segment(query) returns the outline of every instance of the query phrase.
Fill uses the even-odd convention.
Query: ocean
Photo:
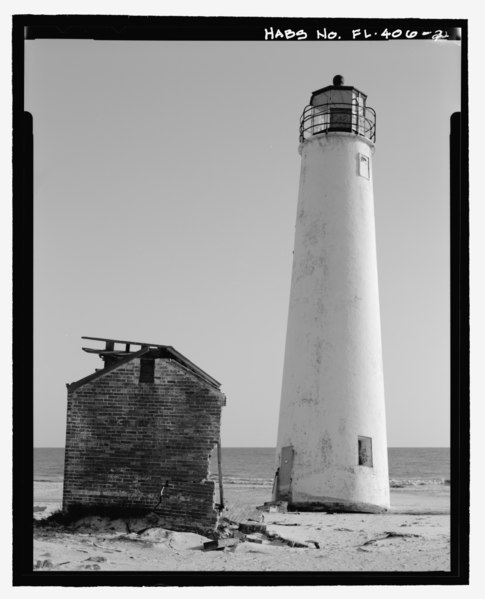
[[[449,484],[450,474],[450,461],[449,448],[388,448],[390,484],[391,488],[410,487],[441,484]],[[272,486],[275,467],[275,448],[250,448],[222,447],[222,465],[224,485],[234,485],[248,487]],[[34,448],[34,480],[38,482],[63,482],[64,454],[64,448]],[[211,478],[217,478],[217,452],[213,452],[211,463]]]

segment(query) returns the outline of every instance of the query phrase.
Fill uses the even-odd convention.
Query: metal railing
[[[317,134],[325,132],[333,132],[338,131],[355,133],[375,142],[376,136],[376,116],[375,112],[372,108],[363,106],[356,101],[346,103],[330,102],[323,104],[314,106],[310,105],[306,106],[300,119],[300,143]]]

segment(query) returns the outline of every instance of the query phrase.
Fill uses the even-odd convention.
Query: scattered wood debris
[[[361,545],[362,547],[368,545],[390,538],[405,538],[420,537],[421,535],[410,533],[402,533],[392,531],[388,532],[385,532],[381,535],[373,539],[367,541]]]
[[[286,513],[287,509],[288,501],[269,501],[271,502],[266,502],[261,506],[257,506],[256,509],[263,512],[267,512],[276,513],[274,512],[282,513]]]
[[[221,550],[227,547],[231,547],[238,544],[240,541],[236,538],[223,538],[203,543],[203,551]]]
[[[262,523],[258,522],[252,521],[247,520],[239,523],[239,530],[244,533],[266,533],[266,525]]]
[[[315,547],[316,549],[320,549],[320,545],[317,541],[311,540],[307,540],[304,542],[308,543],[312,543]]]

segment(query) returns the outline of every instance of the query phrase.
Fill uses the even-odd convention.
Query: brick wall
[[[134,359],[113,370],[68,392],[68,398],[63,509],[105,507],[153,509],[159,501],[161,488],[168,481],[157,512],[165,516],[167,529],[207,531],[215,529],[218,513],[214,508],[215,486],[213,481],[208,480],[209,457],[219,439],[221,408],[225,403],[225,397],[220,391],[195,375],[177,362],[166,359],[155,359],[154,383],[139,383],[140,359]]]

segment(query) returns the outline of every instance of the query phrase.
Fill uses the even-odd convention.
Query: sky
[[[449,442],[449,116],[460,108],[460,44],[452,42],[414,41],[366,42],[113,42],[70,40],[26,41],[26,107],[34,116],[34,403],[35,447],[64,446],[67,384],[81,378],[103,365],[98,358],[81,351],[83,334],[171,345],[221,382],[227,401],[222,420],[222,443],[226,446],[275,446],[281,386],[299,177],[298,120],[313,90],[330,84],[335,73],[366,93],[377,114],[377,136],[373,168],[388,440],[390,446],[447,446]]]

